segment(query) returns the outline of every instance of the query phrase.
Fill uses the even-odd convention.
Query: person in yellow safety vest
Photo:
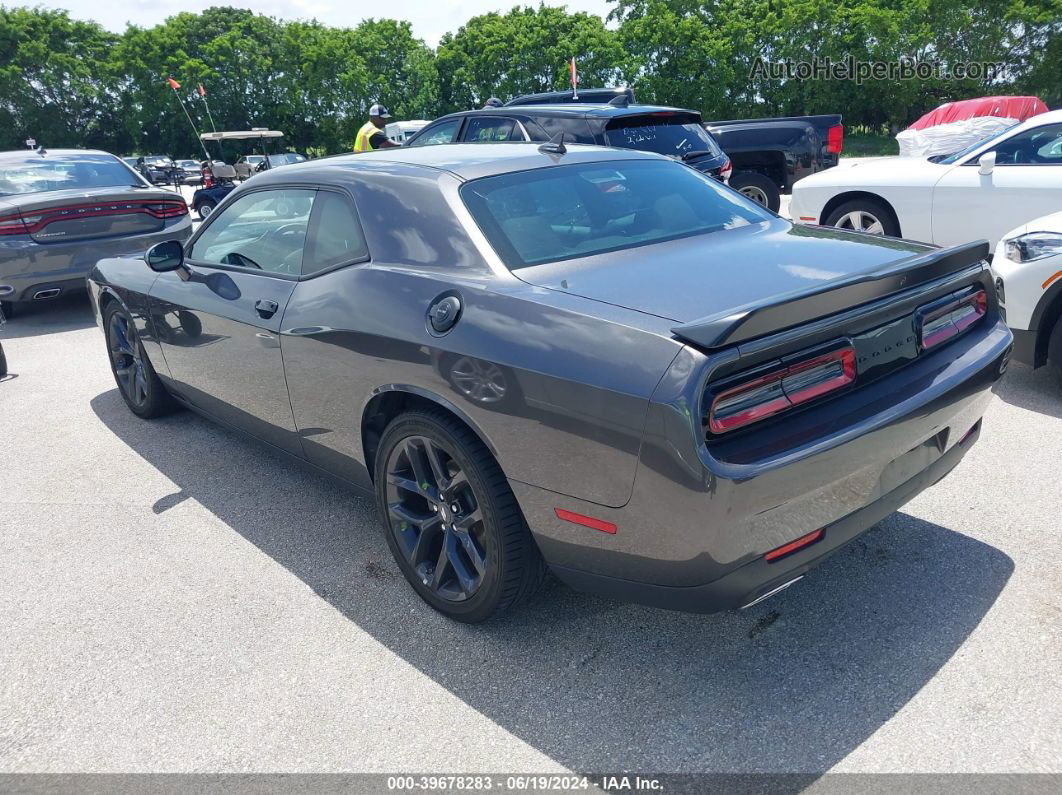
[[[358,131],[353,148],[353,152],[365,152],[383,148],[390,148],[399,145],[389,140],[382,131],[386,124],[386,119],[392,118],[386,107],[378,103],[374,103],[369,110],[370,119]]]

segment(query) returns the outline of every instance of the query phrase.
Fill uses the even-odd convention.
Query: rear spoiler
[[[705,349],[714,349],[736,344],[794,327],[870,302],[901,290],[952,274],[988,258],[989,242],[982,240],[953,247],[928,251],[884,266],[879,270],[856,275],[816,292],[791,295],[773,303],[749,305],[673,327],[672,333]]]

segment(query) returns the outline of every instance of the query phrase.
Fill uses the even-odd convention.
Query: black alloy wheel
[[[504,475],[494,458],[467,426],[441,411],[426,410],[403,413],[388,426],[380,440],[375,467],[377,501],[388,544],[403,574],[421,597],[434,608],[455,619],[470,623],[481,622],[529,597],[543,581],[546,569]]]
[[[107,310],[105,318],[106,338],[112,371],[121,396],[133,413],[143,418],[153,418],[169,412],[174,406],[172,399],[165,390],[146,355],[134,324],[128,314],[118,306],[113,305]]]

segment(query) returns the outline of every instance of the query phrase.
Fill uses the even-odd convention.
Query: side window
[[[330,191],[319,191],[315,200],[308,246],[303,260],[302,275],[312,274],[333,266],[366,259],[368,252],[360,226],[350,202],[338,194]]]
[[[1062,123],[1037,127],[1017,134],[996,146],[997,165],[1062,165]]]
[[[236,266],[264,272],[296,276],[300,274],[307,229],[316,190],[279,188],[245,194],[221,210],[192,246],[189,258],[200,263]]]
[[[468,121],[463,138],[465,142],[474,143],[478,142],[487,143],[513,141],[521,141],[525,139],[514,119],[510,118],[491,116],[471,116]]]
[[[547,139],[551,139],[561,132],[565,132],[565,143],[596,144],[595,140],[589,124],[586,119],[578,117],[537,116],[536,120],[545,132]]]
[[[449,121],[443,122],[428,129],[407,145],[411,146],[419,146],[444,144],[453,142],[462,119],[458,118]]]

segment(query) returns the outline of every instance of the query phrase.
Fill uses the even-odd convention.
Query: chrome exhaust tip
[[[784,583],[763,594],[752,601],[740,607],[740,609],[745,609],[753,606],[775,595],[802,579],[805,575],[800,575]]]
[[[44,300],[53,298],[59,295],[62,290],[59,288],[48,288],[50,289],[39,290],[32,295],[33,300]]]

